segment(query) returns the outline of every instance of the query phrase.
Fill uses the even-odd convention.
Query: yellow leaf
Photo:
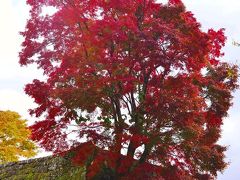
[[[15,112],[11,111],[0,111],[0,164],[12,161],[17,161],[19,157],[31,157],[35,155],[36,153],[36,147],[34,143],[29,139],[31,133],[29,129],[27,128],[26,124],[26,120],[22,120],[19,114]]]

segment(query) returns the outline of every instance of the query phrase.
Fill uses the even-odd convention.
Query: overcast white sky
[[[7,110],[7,109],[19,112],[23,117],[29,119],[29,123],[33,123],[33,119],[28,114],[27,110],[35,105],[28,96],[24,94],[23,89],[24,85],[30,82],[35,78],[41,78],[41,72],[37,71],[34,66],[26,68],[24,67],[20,67],[18,63],[18,53],[21,48],[20,46],[22,39],[18,32],[23,30],[28,16],[28,8],[25,3],[25,0],[0,0],[0,25],[1,23],[0,32],[0,110]],[[191,10],[195,15],[195,16],[202,25],[203,30],[207,30],[209,28],[219,29],[220,28],[226,28],[226,33],[228,40],[224,49],[225,55],[224,60],[235,63],[240,64],[240,47],[236,47],[232,45],[232,39],[240,41],[240,25],[239,21],[240,15],[240,0],[200,0],[196,1],[190,0],[183,0],[188,10]],[[229,146],[227,153],[227,161],[232,162],[223,174],[219,174],[218,179],[221,180],[240,180],[240,145],[239,141],[240,137],[240,133],[239,129],[240,125],[240,114],[239,110],[240,104],[240,94],[238,90],[235,94],[233,107],[229,110],[229,116],[225,121],[223,128],[221,143]],[[166,0],[162,0],[162,2],[166,2]]]

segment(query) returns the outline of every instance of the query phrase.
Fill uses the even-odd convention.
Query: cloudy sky
[[[23,30],[28,16],[28,8],[25,3],[25,0],[0,0],[0,21],[1,25],[0,32],[0,109],[3,110],[8,110],[7,109],[19,112],[23,117],[28,119],[30,124],[34,121],[28,114],[27,110],[35,105],[28,96],[24,94],[23,89],[24,85],[35,78],[41,78],[41,72],[36,70],[35,66],[27,67],[20,67],[18,64],[18,53],[21,49],[20,44],[23,39],[18,32]],[[236,47],[232,45],[232,41],[235,40],[240,41],[240,26],[239,22],[240,14],[240,0],[201,0],[197,1],[189,0],[183,0],[188,10],[191,10],[195,15],[195,16],[202,25],[202,29],[206,30],[209,28],[219,29],[220,28],[226,28],[226,33],[228,40],[224,49],[225,55],[224,60],[240,65],[240,47]],[[222,137],[219,143],[230,146],[226,154],[227,158],[226,159],[230,164],[223,174],[219,174],[218,179],[221,180],[236,180],[240,179],[240,145],[239,141],[240,137],[240,118],[239,120],[240,114],[239,110],[240,104],[240,94],[238,90],[234,95],[234,104],[229,113],[229,117],[226,118],[224,123]],[[162,0],[163,2],[167,0]]]

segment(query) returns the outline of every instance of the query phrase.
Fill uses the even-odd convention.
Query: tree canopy
[[[27,127],[26,124],[26,120],[22,120],[19,114],[15,112],[11,111],[0,111],[0,164],[6,163],[7,162],[16,161],[21,157],[31,157],[35,155],[36,153],[35,151],[36,147],[32,141],[30,139],[30,131]]]
[[[43,118],[32,126],[32,139],[37,141],[47,150],[51,150],[57,153],[65,151],[71,148],[76,148],[74,162],[86,165],[88,179],[98,176],[103,172],[116,179],[127,178],[152,179],[156,178],[175,179],[207,179],[215,176],[227,166],[224,160],[224,152],[227,148],[217,143],[221,132],[221,126],[231,104],[233,90],[237,88],[238,67],[219,60],[223,54],[221,50],[225,43],[224,29],[203,31],[192,13],[188,11],[180,0],[169,0],[167,4],[158,3],[154,0],[28,0],[31,10],[31,17],[28,21],[26,29],[22,34],[25,39],[20,57],[20,65],[37,64],[39,68],[43,70],[46,80],[42,81],[36,79],[25,87],[26,93],[34,99],[38,107],[30,111],[31,115]],[[52,15],[43,15],[42,10],[50,6],[56,10]]]

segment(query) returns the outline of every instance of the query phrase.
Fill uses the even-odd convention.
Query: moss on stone
[[[69,159],[64,158],[57,156],[51,156],[47,157],[37,159],[34,159],[23,161],[5,164],[6,165],[0,165],[0,179],[3,180],[7,180],[11,179],[18,180],[56,180],[85,180],[85,171],[84,167],[76,166],[73,165]]]

